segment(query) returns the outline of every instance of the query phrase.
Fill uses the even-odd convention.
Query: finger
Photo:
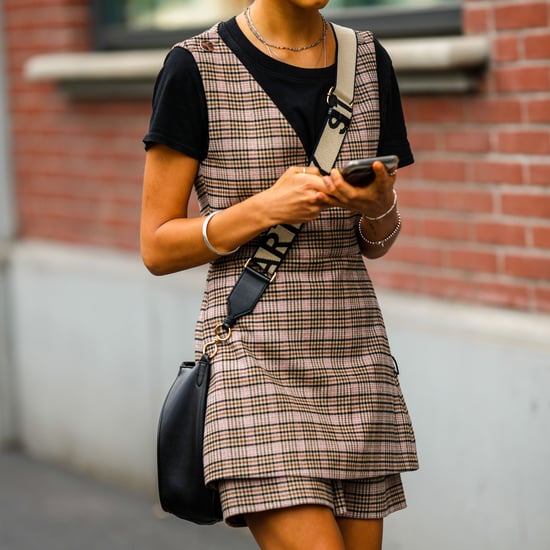
[[[397,174],[397,166],[395,166],[388,169],[385,169],[387,176],[392,177],[390,178],[395,178]]]
[[[323,177],[323,181],[329,194],[333,192],[334,192],[335,188],[332,178],[328,175]]]
[[[377,177],[384,177],[388,174],[387,173],[386,169],[383,163],[379,161],[375,161],[372,166],[375,173]]]
[[[329,176],[332,183],[331,194],[335,196],[341,200],[348,200],[353,198],[357,194],[357,189],[349,184],[343,177],[340,171],[336,169],[332,169]]]
[[[339,169],[333,168],[330,172],[330,177],[331,177],[333,181],[337,182],[341,181],[345,181]]]
[[[321,174],[319,170],[316,166],[303,166],[299,167],[295,167],[295,173],[304,174],[308,174],[312,175],[321,176]]]
[[[329,193],[325,192],[323,193],[319,193],[319,203],[318,203],[322,210],[332,207],[337,206],[341,206],[340,201],[334,196]]]
[[[373,168],[377,176],[381,176],[383,177],[388,176],[394,178],[396,177],[397,171],[397,167],[394,167],[388,170],[381,161],[377,161],[373,164]]]

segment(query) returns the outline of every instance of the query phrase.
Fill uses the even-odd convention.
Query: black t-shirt
[[[250,43],[233,18],[219,25],[219,35],[271,98],[297,133],[308,156],[312,154],[327,113],[326,95],[336,80],[336,65],[318,69],[304,69],[281,62],[265,54]],[[208,151],[208,113],[202,80],[195,60],[190,52],[177,46],[167,56],[155,84],[153,98],[153,106],[149,130],[143,140],[146,148],[155,143],[161,143],[199,160],[204,160]],[[400,159],[400,168],[413,163],[413,157],[408,141],[397,81],[390,58],[385,49],[375,39],[380,112],[380,133],[377,155],[397,154]]]

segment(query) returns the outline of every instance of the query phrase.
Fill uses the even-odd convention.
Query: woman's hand
[[[332,206],[332,202],[327,192],[327,186],[319,171],[316,167],[291,167],[284,172],[274,185],[257,196],[268,206],[269,226],[285,223],[302,223],[316,219],[321,211]]]
[[[323,178],[326,186],[326,191],[330,198],[331,205],[353,211],[359,212],[369,217],[373,218],[385,213],[392,204],[394,199],[393,188],[395,180],[395,174],[391,177],[385,167],[381,162],[378,161],[373,164],[373,169],[376,175],[375,179],[372,183],[365,187],[355,187],[347,183],[343,178],[339,170],[333,169],[329,175]]]
[[[393,244],[400,230],[401,222],[396,206],[396,196],[393,188],[395,181],[395,173],[389,174],[383,164],[378,161],[373,164],[373,168],[376,175],[375,180],[367,186],[362,188],[349,185],[338,170],[332,170],[330,175],[323,178],[332,205],[352,211],[356,211],[362,213],[357,232],[361,252],[368,258],[373,259],[383,256]]]

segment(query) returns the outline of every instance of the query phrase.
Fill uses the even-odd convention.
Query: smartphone
[[[390,171],[398,167],[399,157],[395,155],[389,155],[387,156],[376,157],[354,160],[345,165],[341,172],[344,179],[350,184],[357,187],[364,187],[370,184],[375,178],[375,174],[372,166],[375,161],[379,161],[383,163],[388,171]]]

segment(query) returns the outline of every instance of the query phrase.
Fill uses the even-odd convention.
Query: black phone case
[[[356,160],[349,163],[342,169],[342,175],[349,184],[358,187],[365,187],[374,181],[375,175],[372,165],[375,161],[379,161],[383,163],[388,171],[397,167],[399,160],[396,155],[389,155],[387,156]]]

